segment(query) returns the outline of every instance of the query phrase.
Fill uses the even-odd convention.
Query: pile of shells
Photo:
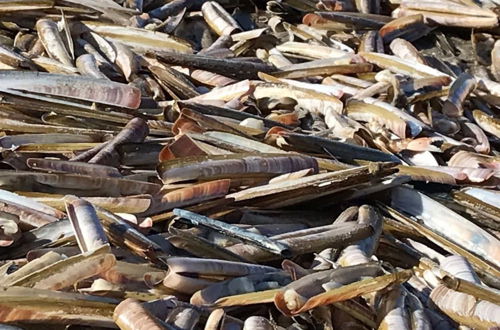
[[[500,329],[500,36],[498,0],[172,0],[0,0],[0,329],[91,329],[118,328],[126,330],[188,329],[296,329]]]

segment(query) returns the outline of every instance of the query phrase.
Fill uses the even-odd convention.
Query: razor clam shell
[[[380,275],[381,271],[380,266],[375,263],[361,265],[351,266],[317,272],[304,276],[292,282],[283,288],[282,288],[281,293],[275,296],[275,304],[280,308],[285,307],[282,305],[288,301],[286,291],[291,290],[307,299],[325,291],[322,285],[326,283],[334,283],[340,286],[358,281],[364,277],[371,277]]]
[[[282,67],[280,71],[272,73],[271,74],[279,78],[286,78],[293,79],[304,78],[314,76],[329,76],[333,74],[350,74],[372,72],[373,66],[367,63],[349,64],[338,64],[344,60],[342,59],[337,59],[331,64],[323,59],[321,60],[308,62]]]
[[[208,304],[212,304],[220,298],[226,296],[241,294],[249,292],[260,291],[277,288],[277,287],[287,285],[290,281],[290,276],[284,273],[266,273],[262,274],[250,274],[246,276],[238,277],[214,284],[193,294],[190,301],[193,304],[197,305]]]
[[[2,45],[0,45],[0,62],[11,66],[16,67],[34,68],[34,65],[31,60],[19,54],[7,47]]]
[[[81,74],[98,79],[108,79],[108,77],[99,70],[97,62],[95,58],[92,54],[84,54],[77,58],[75,63],[78,70]]]
[[[0,137],[0,145],[2,148],[9,149],[16,148],[20,146],[29,144],[52,143],[85,143],[96,142],[96,140],[90,136],[85,135],[63,134],[52,134],[24,134]]]
[[[46,205],[37,202],[32,199],[24,197],[8,191],[4,190],[0,190],[0,198],[4,201],[16,203],[24,206],[52,216],[60,219],[64,217],[64,213]]]
[[[426,21],[432,21],[443,25],[463,27],[494,27],[498,25],[498,21],[493,12],[487,9],[483,9],[475,5],[471,6],[451,1],[435,1],[429,0],[417,2],[405,0],[401,2],[401,11],[396,15],[410,15],[420,13],[424,15]]]
[[[462,115],[463,111],[462,104],[465,99],[469,93],[473,91],[476,85],[476,82],[473,76],[467,73],[464,73],[459,76],[452,84],[450,88],[448,98],[444,104],[442,109],[443,113],[451,117],[457,117]]]
[[[144,120],[136,117],[129,121],[125,127],[111,140],[98,151],[88,162],[94,164],[100,164],[107,165],[115,163],[114,156],[116,155],[115,148],[124,143],[132,142],[142,142],[149,133],[149,128]]]
[[[181,55],[169,52],[158,52],[156,55],[159,60],[171,65],[187,66],[191,68],[210,71],[224,75],[227,75],[232,78],[245,79],[251,79],[256,78],[258,72],[269,72],[273,70],[273,67],[264,64],[247,61],[240,61],[229,59],[219,59],[214,57],[204,56],[199,56],[188,54]],[[236,71],[228,71],[227,67],[239,68]]]
[[[395,287],[395,288],[384,294],[383,294],[378,312],[383,315],[384,315],[382,320],[380,323],[380,327],[390,329],[411,329],[409,316],[406,308],[405,307],[406,296],[400,285]]]
[[[194,102],[184,102],[180,101],[182,102],[178,102],[179,106],[186,108],[191,108],[194,110],[206,115],[213,115],[225,117],[230,118],[237,120],[244,120],[248,118],[258,119],[263,121],[265,126],[268,127],[278,126],[288,128],[292,128],[288,126],[275,121],[259,117],[250,113],[243,113],[239,111],[232,109],[228,107],[221,107],[210,105],[205,105]]]
[[[351,57],[353,55],[340,50],[331,47],[312,45],[306,43],[292,42],[290,41],[277,46],[276,47],[277,50],[285,54],[296,54],[300,56],[304,56],[308,58],[318,59],[337,58],[342,58],[346,56]]]
[[[403,59],[416,62],[424,65],[426,64],[425,59],[421,56],[416,48],[410,43],[403,39],[397,38],[392,40],[390,44],[390,48],[393,53],[397,56]]]
[[[416,39],[415,35],[420,36],[426,34],[431,29],[424,24],[424,16],[420,14],[411,16],[405,16],[396,19],[384,25],[379,31],[379,33],[383,39],[385,43],[390,43],[397,38],[402,38],[406,40],[413,41],[414,37]]]
[[[285,309],[285,306],[280,304],[280,310],[287,315],[294,315],[311,309],[311,308],[346,300],[364,294],[376,291],[380,288],[385,288],[391,285],[407,281],[411,276],[411,271],[406,270],[399,272],[380,276],[359,281],[331,289],[312,297],[305,301],[303,305],[297,305],[298,308],[290,309]],[[276,298],[274,303],[278,306]]]
[[[230,179],[222,179],[198,184],[188,187],[178,189],[170,192],[162,193],[154,197],[159,198],[158,205],[154,206],[155,212],[160,211],[171,210],[175,208],[179,208],[203,202],[209,200],[219,198],[224,196],[228,193],[230,185]]]
[[[0,251],[0,255],[5,258],[10,258],[10,259],[26,255],[30,250],[46,246],[60,239],[69,240],[74,237],[72,228],[69,220],[60,220],[45,225],[27,232],[23,233],[23,244],[9,251]]]
[[[66,97],[112,105],[121,106],[134,109],[139,106],[140,98],[140,92],[135,88],[122,84],[111,82],[105,80],[65,75],[32,72],[4,71],[0,73],[0,81],[2,81],[2,90],[17,90],[38,93],[51,94],[55,96],[59,96]]]
[[[100,35],[113,41],[126,43],[135,50],[139,52],[145,52],[153,50],[162,50],[175,51],[181,53],[191,53],[192,49],[188,42],[186,41],[164,33],[151,31],[145,29],[141,29],[110,24],[102,22],[90,21],[84,21],[80,23],[83,25],[83,30],[88,29]]]
[[[58,261],[26,276],[12,283],[13,286],[22,286],[41,289],[56,290],[62,289],[72,285],[79,281],[101,273],[114,266],[116,260],[114,254],[106,253],[110,247],[106,245],[87,254],[82,254]]]
[[[168,259],[167,263],[169,267],[169,271],[163,280],[163,284],[167,287],[171,287],[178,291],[186,293],[193,293],[206,287],[218,281],[216,278],[229,278],[243,276],[253,273],[263,273],[276,272],[277,268],[246,263],[227,261],[223,260],[173,257]],[[199,278],[189,277],[182,274],[191,273],[203,275]]]
[[[423,64],[415,63],[402,59],[396,57],[391,55],[376,53],[370,52],[372,53],[360,53],[367,61],[374,64],[397,73],[408,75],[417,78],[434,77],[447,76],[446,74],[433,68]]]
[[[430,198],[420,192],[404,187],[400,187],[392,189],[392,205],[399,210],[406,212],[422,221],[424,225],[469,251],[478,255],[495,265],[500,265],[500,242],[494,237],[471,222]],[[442,218],[446,216],[447,222],[436,221],[437,218]],[[437,217],[433,214],[440,214]]]
[[[255,157],[243,157],[233,156],[227,157],[223,155],[217,158],[212,157],[208,157],[206,162],[190,165],[186,163],[175,164],[179,161],[165,162],[159,165],[159,173],[162,179],[165,184],[192,180],[207,179],[213,177],[227,177],[258,173],[262,173],[268,175],[275,175],[285,173],[293,172],[301,169],[312,168],[317,172],[317,162],[312,158],[300,156],[293,156]]]
[[[195,256],[206,258],[222,259],[230,261],[249,262],[247,260],[214,243],[210,240],[196,235],[196,233],[192,233],[188,230],[180,230],[175,228],[171,225],[169,228],[169,233],[173,235],[168,238],[169,242],[176,247],[187,251]]]
[[[66,210],[74,231],[77,242],[83,254],[84,253],[95,250],[104,245],[108,244],[108,241],[102,226],[94,208],[88,201],[70,196],[65,196]]]
[[[183,219],[185,219],[196,225],[201,225],[216,230],[225,235],[232,236],[250,244],[279,255],[285,256],[289,255],[289,247],[277,241],[274,241],[259,233],[254,233],[250,231],[240,228],[215,220],[197,214],[192,212],[180,209],[174,209],[173,213]]]
[[[479,110],[474,110],[473,112],[473,116],[477,124],[485,131],[497,137],[498,138],[500,138],[500,122],[497,118],[490,116]]]
[[[14,202],[2,200],[0,198],[0,209],[1,211],[18,217],[20,225],[28,229],[40,227],[44,225],[49,223],[59,221],[56,217],[26,206],[22,204],[18,204]],[[19,198],[20,202],[24,198]]]
[[[337,262],[340,264],[349,266],[369,262],[371,256],[376,251],[379,238],[382,232],[382,219],[375,209],[367,205],[364,205],[359,208],[358,219],[358,223],[369,223],[372,227],[373,231],[373,235],[370,237],[355,243],[345,248],[341,253]]]
[[[28,275],[54,263],[64,259],[63,256],[55,252],[48,252],[42,256],[29,262],[18,270],[3,277],[2,281],[5,286],[9,286],[14,283]]]
[[[19,287],[11,287],[2,289],[2,296],[0,308],[3,312],[0,318],[2,322],[21,322],[42,323],[48,321],[53,323],[66,324],[79,324],[109,327],[114,325],[112,318],[113,310],[119,301],[115,299],[109,298],[92,296],[75,293]],[[19,303],[20,299],[24,301],[23,307],[20,308]],[[43,308],[39,307],[42,303]]]
[[[318,233],[314,233],[307,235],[307,230],[299,231],[295,232],[298,234],[304,233],[303,237],[295,237],[283,238],[277,235],[270,238],[278,240],[282,243],[288,245],[292,255],[300,255],[324,249],[328,247],[342,245],[365,238],[369,235],[372,227],[347,224],[349,225],[339,226],[330,230],[325,230]],[[228,250],[238,254],[250,260],[259,261],[264,261],[276,259],[276,255],[262,249],[253,246],[242,244],[236,244],[228,247]]]
[[[56,160],[36,158],[30,158],[26,161],[29,168],[40,170],[44,170],[52,172],[69,173],[81,174],[88,175],[93,175],[101,177],[123,177],[117,169],[113,167],[95,164],[91,164],[80,162]]]
[[[69,53],[65,46],[61,36],[59,33],[58,28],[56,23],[50,20],[46,19],[42,19],[37,21],[36,26],[38,33],[38,35],[43,44],[45,49],[49,54],[53,58],[59,61],[65,65],[73,66],[73,62]]]
[[[163,262],[159,260],[169,253],[169,247],[164,248],[144,235],[139,230],[135,228],[137,224],[130,223],[120,216],[104,209],[96,205],[96,210],[107,234],[113,244],[122,247],[132,253],[148,259],[163,266]]]
[[[316,14],[325,19],[343,23],[354,24],[362,27],[369,28],[379,28],[383,26],[392,20],[386,16],[374,14],[361,13],[351,12],[343,13],[345,12],[336,12],[332,11],[330,12],[317,12]]]
[[[51,8],[54,4],[54,0],[43,0],[35,1],[28,0],[24,1],[5,1],[0,7],[1,12],[21,11],[25,10],[42,9]]]
[[[441,268],[456,277],[476,284],[480,284],[480,280],[470,264],[468,263],[467,259],[461,256],[457,255],[453,255],[443,258],[440,262]]]
[[[499,199],[500,195],[497,191],[477,188],[467,188],[463,190],[462,190],[465,194],[469,195],[479,200],[489,204],[497,208],[500,208],[500,201]]]
[[[153,194],[159,191],[161,187],[156,184],[116,178],[106,178],[83,175],[67,174],[54,174],[30,172],[22,172],[0,171],[0,187],[6,187],[13,188],[17,190],[46,192],[50,193],[54,192],[58,193],[65,192],[87,196],[95,197],[104,194],[110,197],[119,197],[125,195],[148,194]]]
[[[64,74],[73,75],[78,73],[78,69],[73,66],[66,65],[58,61],[48,57],[42,56],[38,56],[31,59],[36,66],[46,71],[51,73]]]
[[[240,29],[239,25],[229,13],[218,3],[214,1],[207,1],[202,5],[201,9],[203,16],[205,20],[212,30],[213,30],[219,35],[229,35],[236,31]]]

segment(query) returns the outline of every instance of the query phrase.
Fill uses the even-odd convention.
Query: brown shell
[[[312,168],[316,174],[318,171],[318,166],[317,161],[313,158],[305,156],[285,155],[277,155],[268,157],[239,155],[234,155],[210,156],[204,162],[202,157],[201,162],[190,164],[183,160],[179,161],[175,160],[164,162],[159,165],[158,171],[162,180],[165,184],[172,183],[195,180],[206,180],[211,178],[236,177],[244,175],[274,175],[293,172],[304,169]]]
[[[158,196],[160,199],[159,204],[157,207],[163,210],[169,210],[175,208],[180,208],[224,196],[228,193],[231,182],[229,179],[224,179],[202,183],[187,187],[174,190]]]

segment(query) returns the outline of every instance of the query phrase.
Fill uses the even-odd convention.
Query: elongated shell
[[[104,145],[102,149],[97,152],[88,162],[90,163],[107,165],[111,164],[115,164],[117,162],[115,149],[120,145],[127,142],[142,142],[149,133],[149,128],[147,124],[143,119],[137,117],[130,120],[124,128],[108,143]]]
[[[230,185],[230,180],[226,179],[220,180],[207,182],[184,188],[177,189],[173,191],[166,193],[161,196],[161,201],[159,207],[163,210],[178,208],[202,202],[204,201],[221,197],[228,193]]]
[[[290,282],[290,276],[285,273],[269,272],[271,273],[257,274],[250,274],[246,276],[238,277],[214,284],[193,294],[190,300],[191,303],[196,305],[211,304],[223,297],[265,290],[274,289],[280,286],[284,286]]]
[[[369,223],[373,229],[373,235],[367,238],[349,246],[343,250],[338,262],[339,264],[348,266],[365,263],[369,262],[370,258],[375,251],[378,245],[379,237],[382,231],[382,219],[372,206],[364,205],[359,208],[358,223]]]
[[[412,62],[407,60],[401,59],[395,56],[385,54],[375,53],[361,53],[359,54],[369,62],[377,65],[385,69],[389,69],[393,72],[408,75],[417,78],[434,77],[447,76],[447,75],[437,70],[426,65],[421,64]]]
[[[261,273],[276,272],[276,268],[271,267],[238,262],[234,262],[222,260],[174,257],[168,259],[167,263],[169,267],[169,271],[162,283],[167,287],[173,288],[178,291],[191,294],[219,281],[229,278],[243,276],[255,273]],[[198,277],[186,276],[190,274],[198,274]]]
[[[83,54],[76,59],[76,66],[79,72],[83,75],[91,77],[98,79],[104,79],[108,80],[108,77],[101,72],[98,67],[98,64],[95,57],[91,54]]]
[[[83,253],[94,250],[108,243],[106,235],[94,208],[90,203],[82,199],[70,196],[65,197],[67,213],[75,233],[78,245]]]
[[[115,305],[118,304],[118,300],[110,298],[93,296],[75,293],[19,287],[11,287],[9,288],[4,288],[1,293],[0,306],[1,310],[8,310],[8,313],[3,313],[0,317],[0,322],[15,322],[44,323],[48,321],[53,323],[57,323],[65,326],[69,323],[79,323],[85,320],[85,324],[98,327],[102,326],[107,327],[114,327],[112,320],[112,315]],[[18,302],[22,300],[22,305]]]
[[[121,70],[128,82],[132,80],[140,69],[139,61],[136,54],[128,47],[119,42],[116,42],[112,44],[116,51],[116,56],[115,63]]]
[[[83,196],[100,196],[107,195],[110,197],[116,197],[124,195],[149,194],[153,194],[159,191],[161,186],[153,183],[113,178],[94,177],[86,175],[64,174],[54,174],[31,172],[15,171],[0,171],[0,186],[4,187],[15,188],[12,190],[28,190],[42,192],[54,192],[54,188],[60,189],[59,193],[62,191]]]
[[[219,36],[225,35],[229,35],[238,30],[241,30],[238,24],[230,14],[218,3],[214,1],[208,1],[203,4],[201,9],[203,16],[205,20],[212,30],[214,30]]]
[[[39,158],[29,158],[26,162],[29,167],[34,169],[52,171],[66,173],[70,173],[92,175],[104,177],[120,177],[122,176],[118,170],[113,167],[94,164],[90,164],[82,162],[72,162],[68,161],[47,159]]]
[[[239,276],[254,273],[263,273],[276,271],[276,268],[272,267],[236,262],[212,259],[198,259],[194,258],[172,257],[174,258],[169,258],[168,263],[170,271],[177,272],[188,272],[208,275],[235,276]]]
[[[474,119],[479,126],[485,131],[493,135],[498,138],[500,138],[500,120],[497,118],[490,116],[483,112],[479,110],[475,110],[474,109],[473,114]]]
[[[408,270],[405,270],[400,272],[376,277],[372,279],[371,278],[345,285],[337,286],[337,285],[325,292],[314,296],[298,304],[293,303],[286,306],[279,302],[280,298],[279,297],[283,295],[280,291],[275,297],[275,304],[281,311],[287,315],[295,315],[309,310],[316,307],[331,304],[335,302],[343,301],[357,297],[371,292],[378,291],[392,285],[403,283],[411,277],[412,272]]]
[[[41,40],[47,53],[53,58],[68,66],[73,66],[73,62],[69,54],[59,33],[57,25],[54,21],[47,19],[41,19],[37,21],[36,26],[40,40]]]
[[[193,180],[232,176],[237,177],[242,175],[263,173],[270,174],[282,174],[308,168],[313,168],[316,173],[318,170],[316,159],[304,156],[285,156],[259,157],[251,156],[239,158],[230,156],[232,157],[221,156],[216,158],[212,157],[205,161],[201,158],[202,162],[191,164],[183,164],[183,162],[173,161],[161,163],[158,169],[161,178],[164,183],[172,183]]]
[[[482,257],[486,260],[500,267],[500,242],[494,237],[470,221],[416,190],[403,187],[393,188],[392,199],[392,206],[400,210],[406,212],[422,221],[424,225],[443,236],[449,240]]]
[[[35,288],[54,290],[58,290],[66,288],[77,282],[107,271],[115,265],[116,259],[114,255],[106,252],[109,251],[109,246],[103,246],[98,249],[85,254],[81,254],[58,261],[43,268],[29,274],[13,283],[14,286],[23,286]]]
[[[397,38],[402,38],[407,40],[411,39],[411,35],[423,31],[414,31],[419,28],[425,30],[425,25],[423,24],[424,16],[420,14],[415,15],[400,17],[384,25],[379,31],[379,33],[384,40],[385,43],[390,43]]]
[[[405,0],[401,2],[400,11],[395,15],[403,16],[419,14],[423,14],[425,18],[426,22],[436,23],[447,26],[476,28],[485,27],[493,27],[498,26],[498,19],[493,11],[488,10],[475,5],[467,5],[463,3],[445,0],[441,0],[437,1],[433,0],[417,1]]]
[[[47,224],[52,222],[56,222],[58,219],[52,216],[26,206],[22,204],[18,204],[14,202],[5,201],[0,199],[0,212],[13,216],[19,224],[24,228],[29,228],[40,227]]]
[[[87,101],[135,109],[140,105],[140,91],[136,88],[127,85],[100,79],[94,79],[86,77],[67,75],[32,72],[20,71],[2,71],[0,74],[1,89],[11,89],[71,98]]]
[[[172,51],[182,53],[192,53],[192,49],[188,42],[170,35],[156,31],[151,31],[144,29],[135,28],[128,26],[122,26],[95,21],[85,21],[81,23],[104,38],[112,39],[110,40],[124,43],[131,47],[136,51],[140,52],[155,51]],[[114,58],[109,60],[114,62]]]
[[[466,97],[474,90],[476,86],[476,82],[473,76],[467,73],[463,73],[452,83],[447,100],[443,106],[443,113],[451,117],[458,117],[462,115],[463,111],[462,104]]]
[[[380,274],[380,267],[372,262],[371,264],[358,265],[349,267],[343,267],[331,270],[321,271],[306,275],[291,283],[282,289],[275,295],[274,300],[275,304],[279,310],[287,315],[303,307],[306,302],[311,299],[327,290],[357,281],[363,277],[367,276],[371,277]]]
[[[300,55],[307,58],[318,59],[334,58],[338,58],[343,57],[347,55],[353,55],[340,50],[330,47],[325,46],[313,45],[307,43],[303,43],[290,41],[291,42],[286,42],[280,45],[276,46],[276,49],[281,52],[287,54],[291,54]]]
[[[17,53],[11,49],[5,46],[1,45],[0,46],[0,62],[13,67],[21,67],[30,68],[34,69],[34,65],[31,61],[31,60],[24,56]]]
[[[54,263],[64,259],[64,255],[51,251],[46,253],[40,257],[32,260],[22,267],[14,272],[7,275],[2,278],[2,282],[4,286],[9,286],[14,283],[21,279],[30,274],[46,267]]]
[[[493,206],[500,209],[500,195],[499,191],[476,188],[474,188],[470,187],[472,188],[467,188],[463,190],[464,193]]]
[[[403,59],[416,62],[425,65],[426,63],[424,59],[417,49],[409,42],[403,39],[397,38],[390,43],[390,48],[393,53],[397,56]]]
[[[366,97],[362,102],[358,101],[352,101],[348,103],[347,112],[349,116],[357,120],[369,121],[372,120],[376,121],[388,126],[395,134],[401,137],[406,137],[407,131],[411,137],[418,135],[426,126],[425,124],[396,107],[395,107],[388,103],[370,97]]]
[[[34,199],[25,197],[11,192],[6,190],[0,190],[0,199],[6,201],[13,202],[47,214],[60,219],[64,217],[64,213],[58,210],[41,203],[36,202]]]
[[[405,307],[405,299],[406,301],[405,293],[400,286],[396,286],[394,289],[384,294],[382,298],[381,306],[378,311],[378,313],[383,313],[384,316],[379,326],[378,330],[390,330],[394,329],[411,330],[409,316],[407,311]]]

